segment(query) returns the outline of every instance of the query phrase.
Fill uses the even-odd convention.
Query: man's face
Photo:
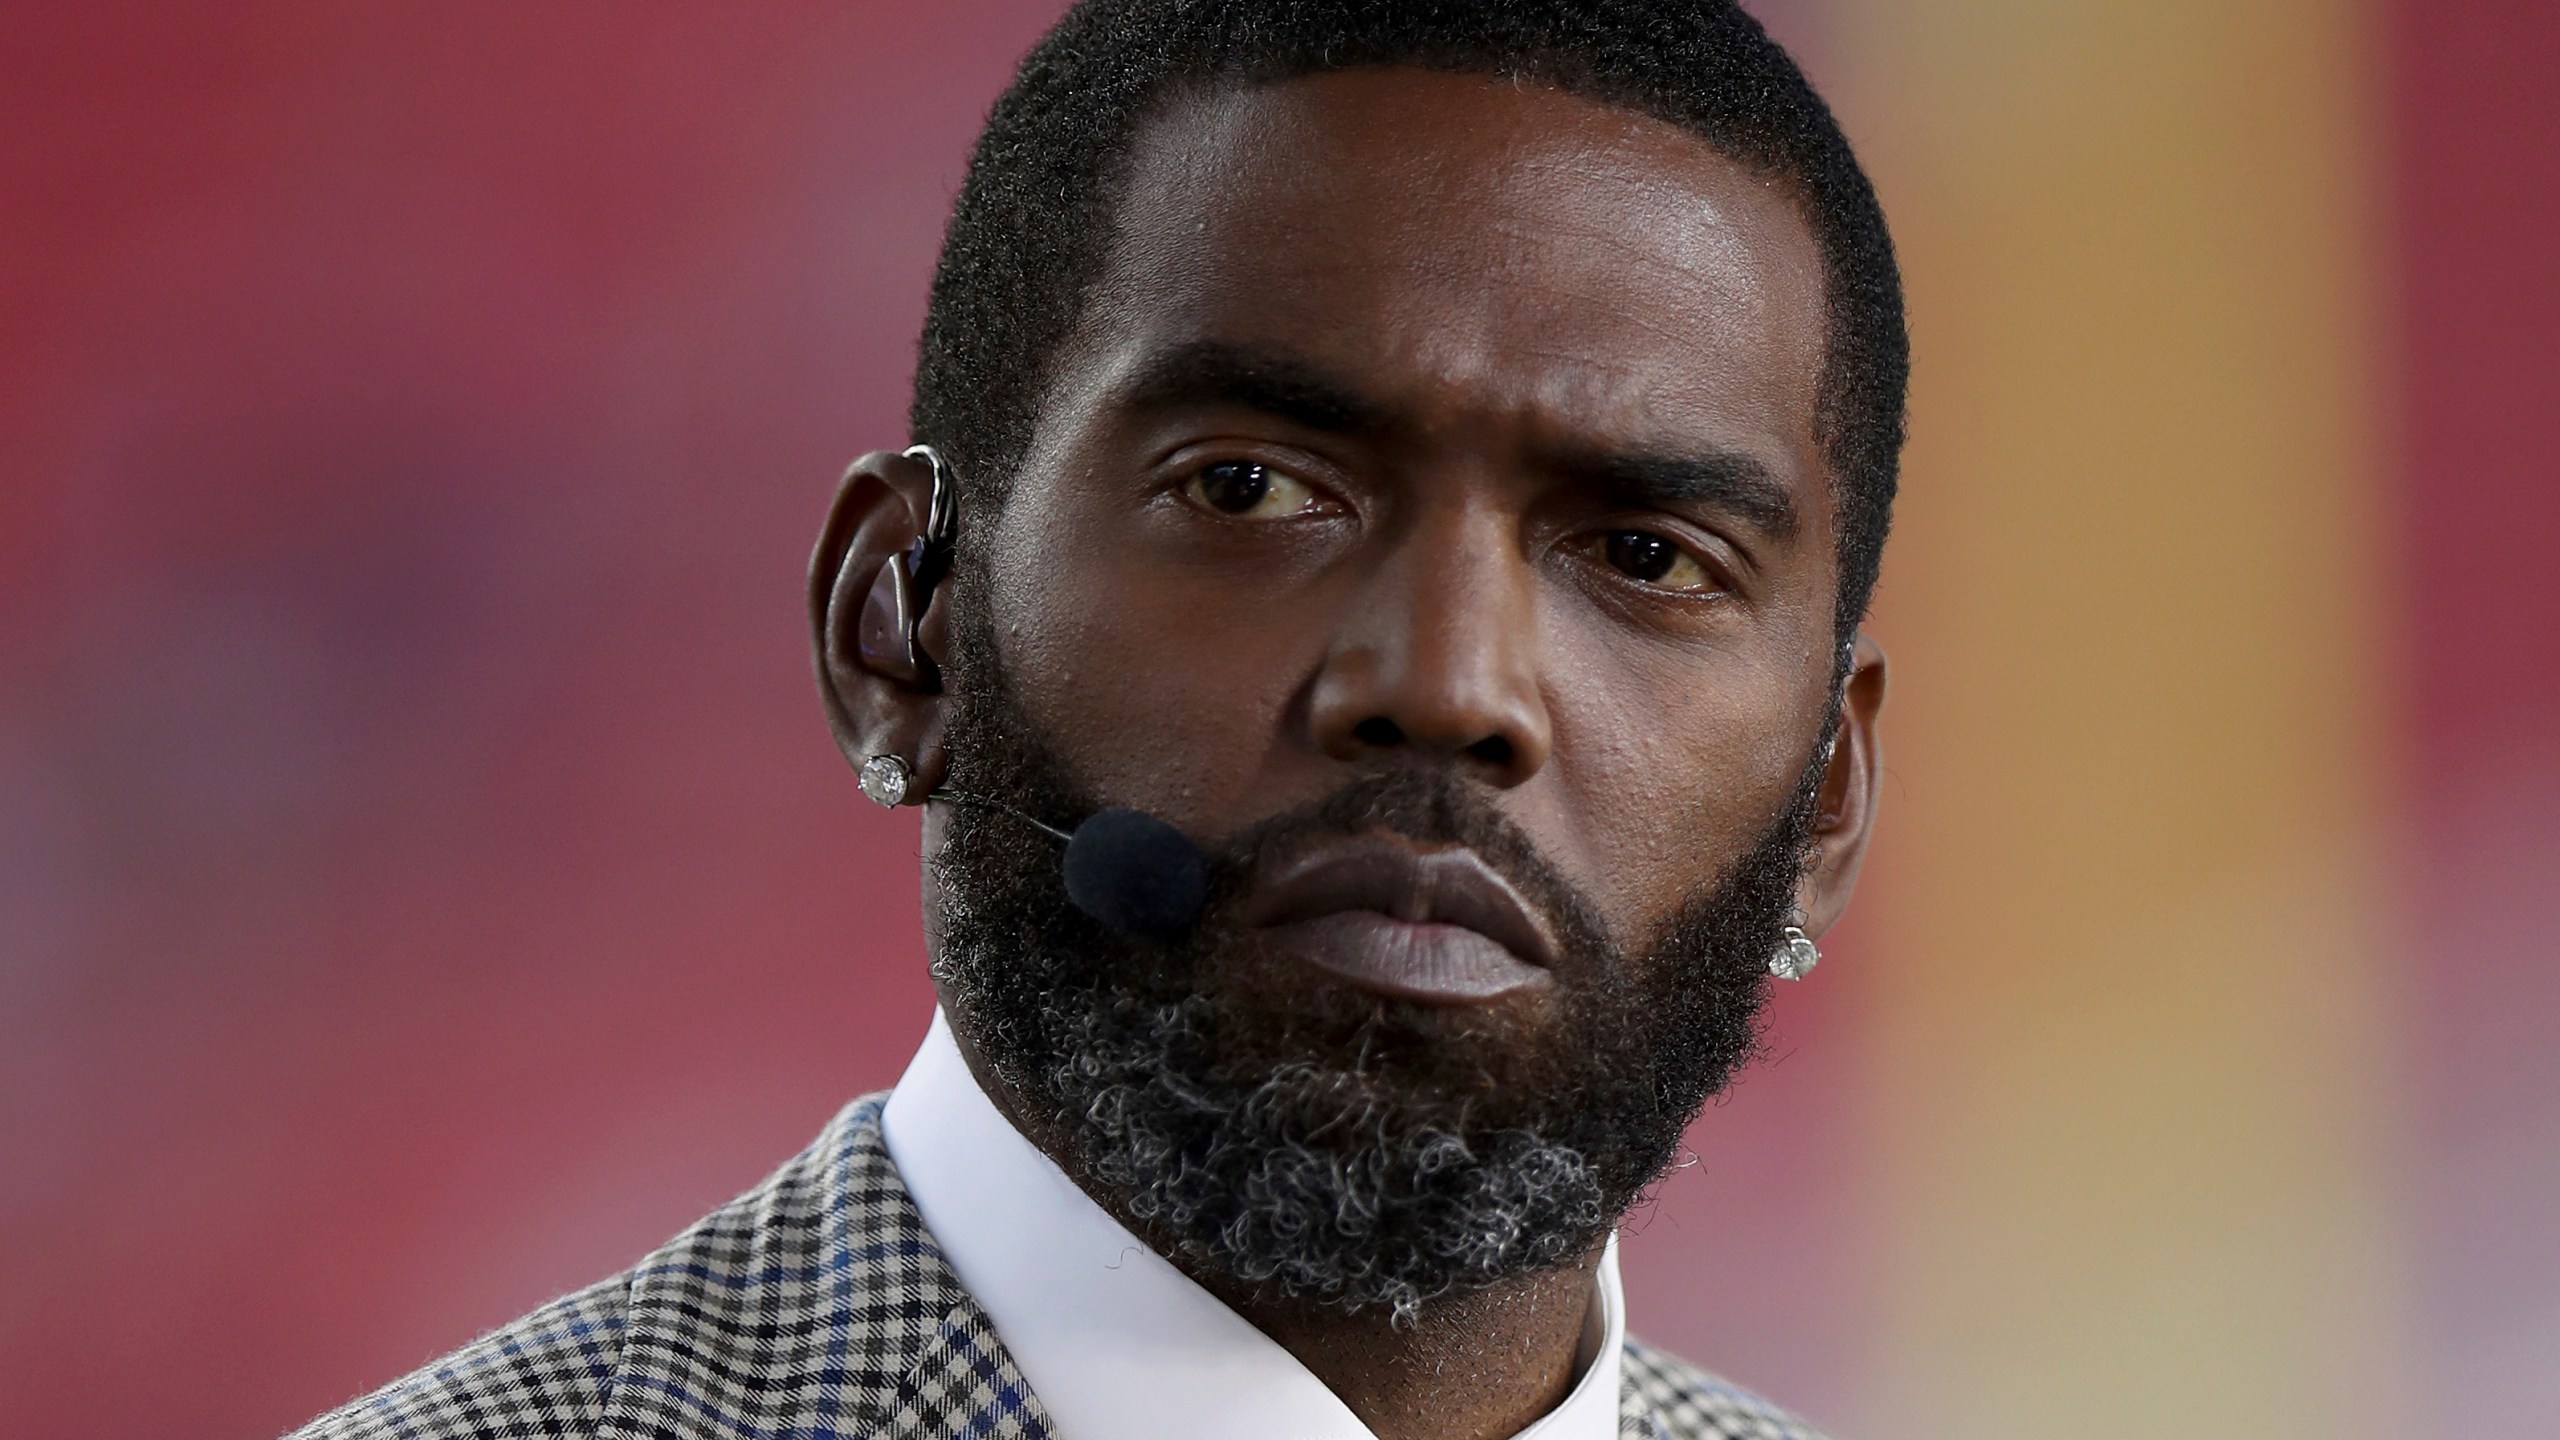
[[[1791,899],[1814,811],[1837,653],[1834,515],[1814,425],[1823,349],[1822,267],[1810,231],[1783,190],[1667,123],[1531,86],[1400,69],[1224,89],[1180,100],[1141,134],[1119,207],[1111,260],[1075,335],[1058,356],[1032,445],[999,516],[972,516],[952,721],[954,779],[1027,806],[1131,804],[1198,836],[1220,854],[1220,886],[1201,933],[1170,948],[1087,935],[1054,965],[1014,973],[1093,1009],[1195,1002],[1179,1038],[1129,1059],[1134,1074],[1198,1051],[1201,1076],[1276,1106],[1254,1123],[1272,1146],[1356,1113],[1382,1144],[1449,1134],[1551,1193],[1557,1128],[1586,1110],[1648,1111],[1649,1130],[1583,1205],[1605,1227],[1748,1038],[1753,974]],[[1044,1049],[1030,1034],[1054,998],[1006,973],[1006,945],[1030,951],[1063,922],[1035,839],[984,813],[935,811],[945,998],[963,1039],[1018,1091],[1017,1106],[1071,1129],[1094,1096],[1005,1072]]]
[[[1149,125],[1134,161],[1111,265],[1058,368],[1028,459],[986,545],[987,609],[1018,704],[1089,792],[1215,838],[1332,792],[1361,767],[1392,757],[1444,765],[1498,792],[1500,810],[1593,903],[1614,938],[1637,943],[1762,834],[1790,795],[1821,729],[1833,670],[1834,524],[1813,423],[1824,319],[1819,255],[1791,197],[1672,125],[1534,87],[1402,70],[1345,73],[1201,97]],[[1483,1002],[1529,1019],[1552,998],[1534,985]]]

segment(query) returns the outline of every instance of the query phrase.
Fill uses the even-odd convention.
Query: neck
[[[1399,1327],[1382,1312],[1348,1314],[1298,1301],[1257,1295],[1186,1265],[1186,1271],[1292,1354],[1337,1395],[1382,1440],[1507,1440],[1555,1408],[1575,1384],[1575,1363],[1594,1287],[1597,1253],[1572,1264],[1526,1276],[1472,1294],[1427,1305],[1414,1320]]]
[[[1570,1393],[1601,1252],[1471,1293],[1426,1304],[1412,1321],[1397,1326],[1384,1310],[1349,1313],[1241,1285],[1188,1259],[1105,1189],[1091,1183],[1075,1160],[1060,1118],[1021,1104],[981,1056],[972,1038],[955,1028],[954,1037],[978,1085],[1012,1124],[1059,1164],[1099,1205],[1293,1356],[1342,1400],[1380,1440],[1508,1440],[1553,1409]]]

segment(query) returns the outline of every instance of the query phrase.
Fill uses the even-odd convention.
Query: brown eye
[[[1661,588],[1684,591],[1706,589],[1712,582],[1703,565],[1669,538],[1648,531],[1620,530],[1608,532],[1603,541],[1603,554],[1608,564],[1630,578]]]
[[[1184,493],[1198,505],[1220,514],[1240,519],[1280,520],[1318,508],[1319,498],[1312,488],[1281,471],[1250,461],[1222,461],[1205,466],[1183,486]]]

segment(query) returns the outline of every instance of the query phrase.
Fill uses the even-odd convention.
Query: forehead
[[[1473,75],[1401,69],[1338,72],[1268,85],[1219,87],[1183,96],[1145,126],[1134,145],[1109,260],[1068,356],[1097,383],[1173,346],[1208,338],[1293,352],[1358,380],[1415,421],[1566,432],[1556,439],[1696,438],[1757,452],[1779,472],[1810,476],[1818,467],[1812,431],[1824,333],[1821,257],[1791,191],[1668,122],[1545,87]]]

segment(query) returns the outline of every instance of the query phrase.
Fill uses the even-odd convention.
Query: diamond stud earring
[[[894,754],[876,754],[865,760],[859,769],[859,783],[866,796],[884,807],[897,807],[908,797],[914,772],[906,760]]]
[[[1799,980],[1814,969],[1820,958],[1820,952],[1814,943],[1800,927],[1788,926],[1782,930],[1781,944],[1770,957],[1767,968],[1774,977],[1787,980]]]

